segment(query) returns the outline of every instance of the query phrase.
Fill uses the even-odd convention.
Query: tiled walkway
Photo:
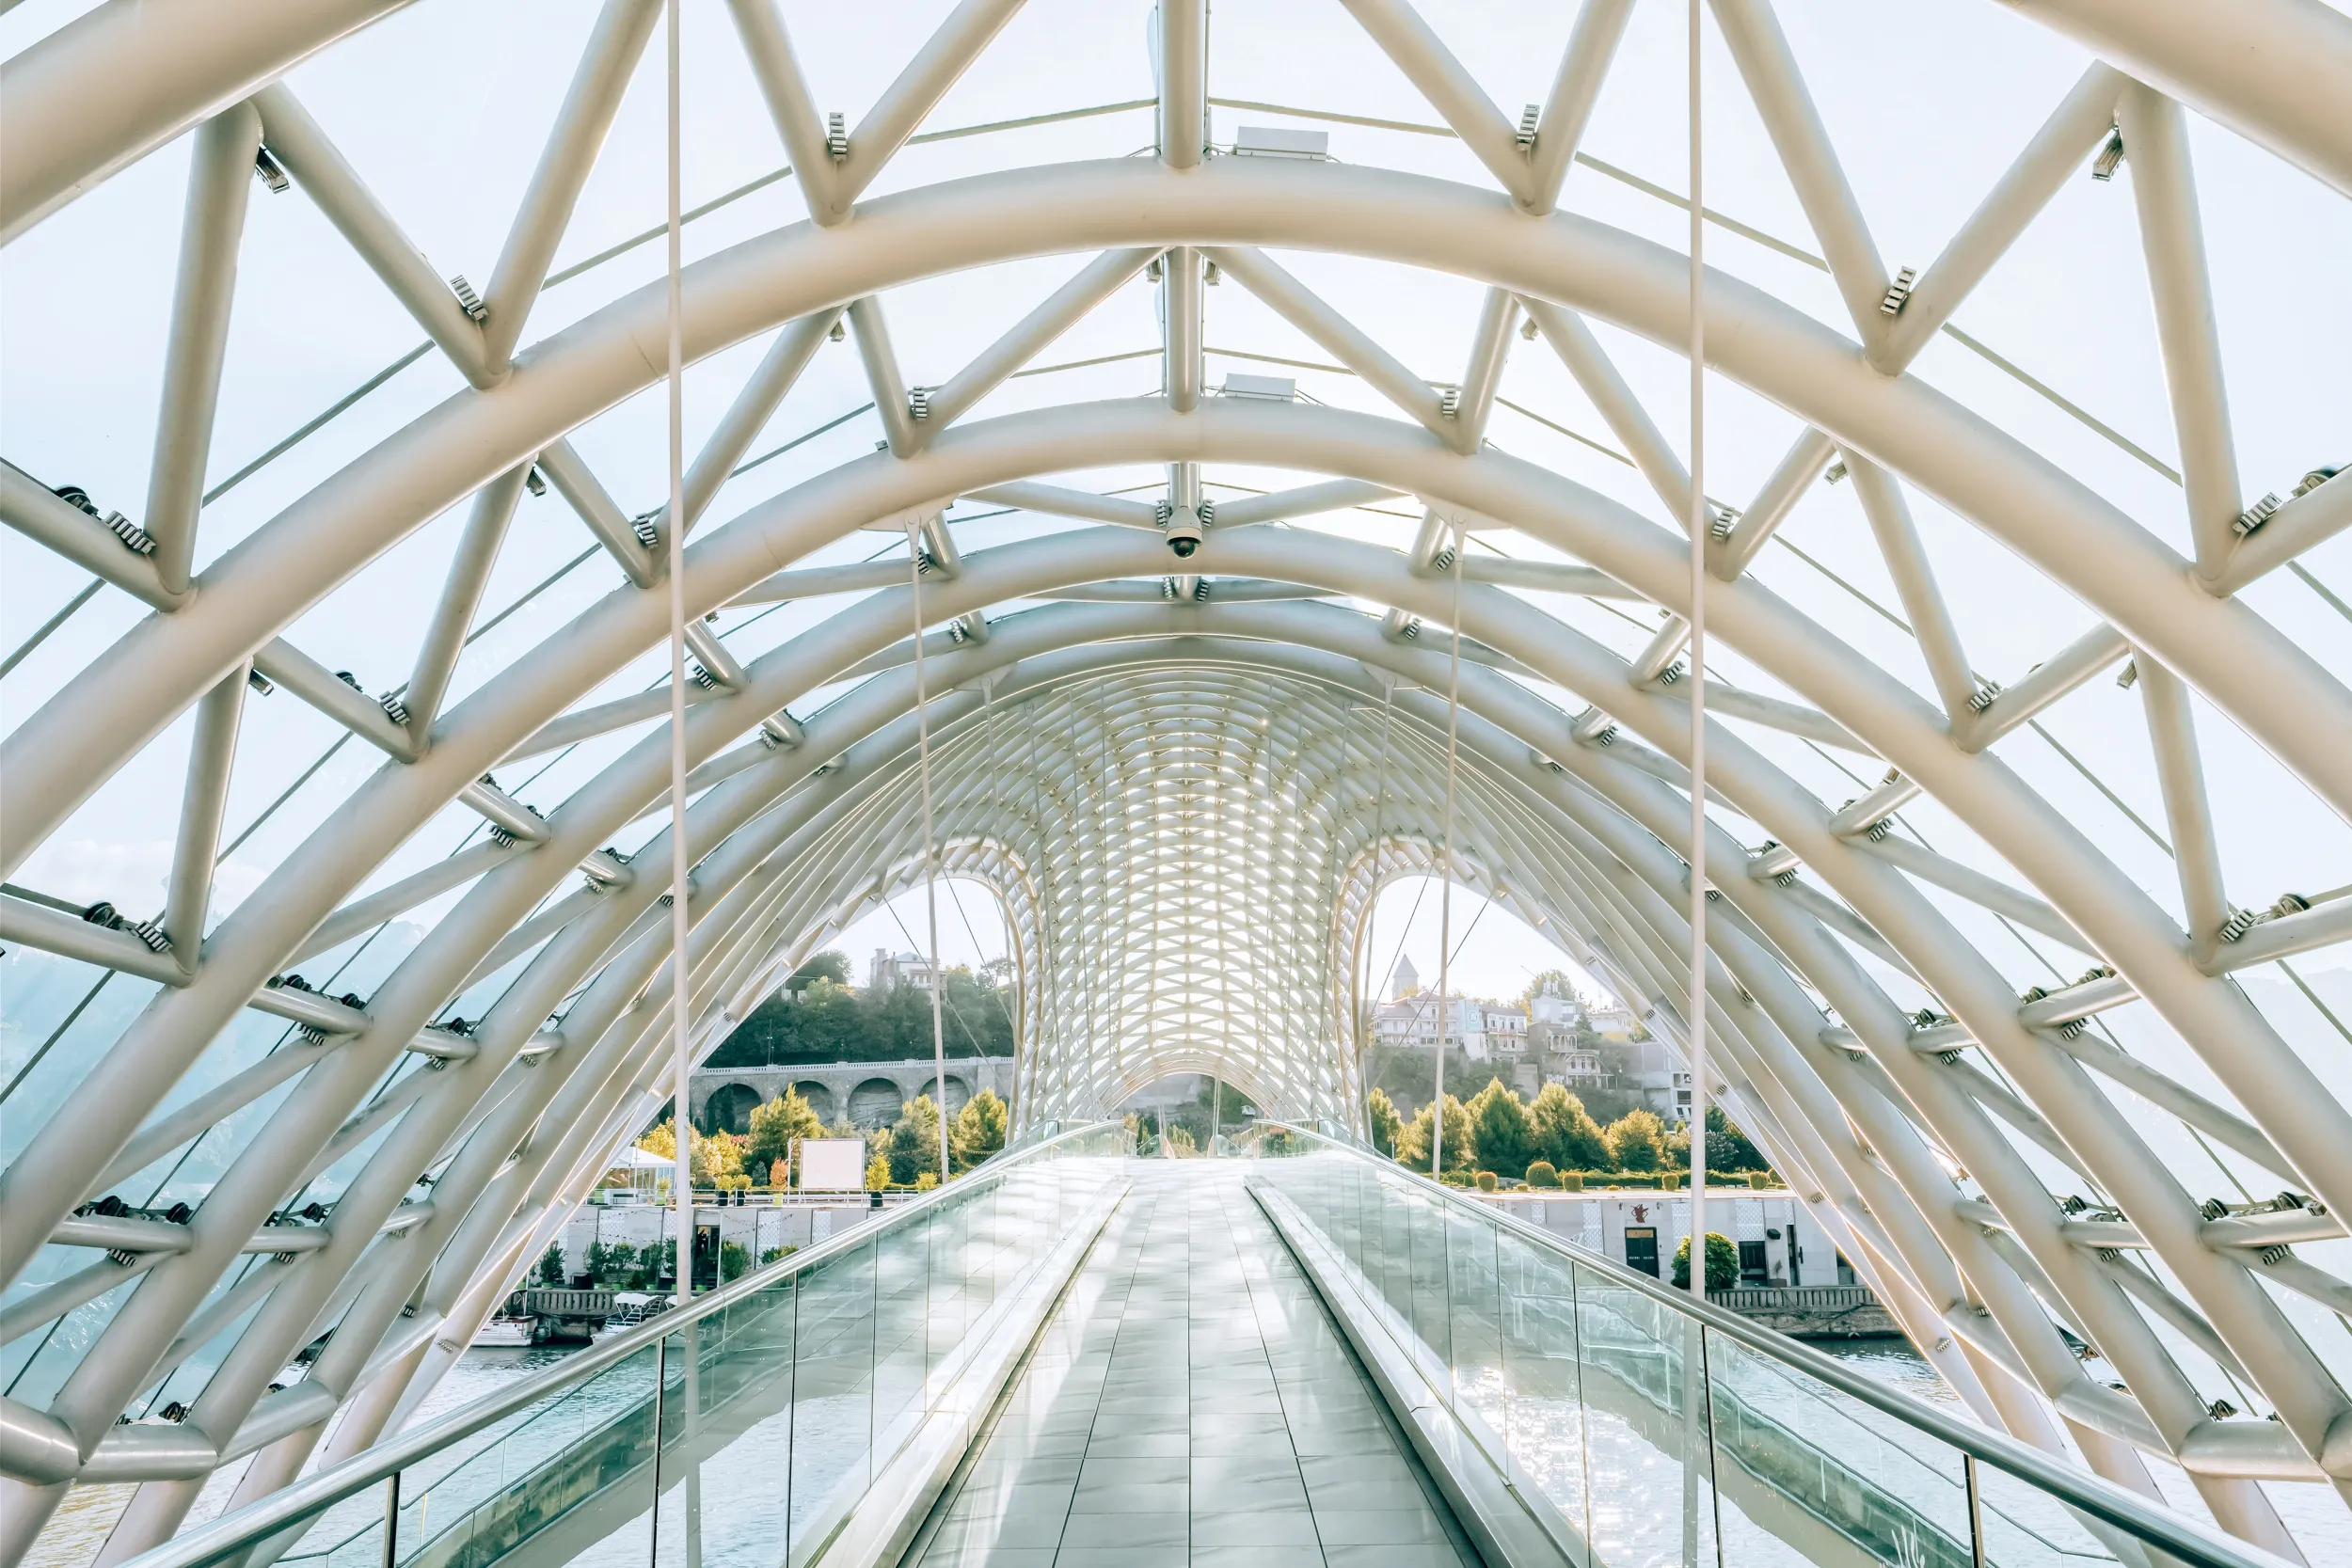
[[[908,1558],[909,1563],[1005,1568],[1185,1568],[1189,1565],[1329,1564],[1334,1568],[1476,1568],[1479,1562],[1271,1227],[1241,1188],[1242,1164],[1170,1166],[1140,1162],[1134,1190],[1089,1259],[966,1473],[952,1487]]]

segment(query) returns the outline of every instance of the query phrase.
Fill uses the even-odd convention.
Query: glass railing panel
[[[1503,1364],[1499,1280],[1496,1260],[1497,1230],[1481,1213],[1448,1205],[1446,1214],[1450,1348],[1449,1362],[1456,1414],[1500,1465],[1507,1464],[1508,1392]]]
[[[1598,1270],[1577,1266],[1573,1280],[1586,1434],[1591,1545],[1597,1556],[1613,1568],[1661,1568],[1715,1560],[1710,1457],[1699,1325],[1634,1287],[1618,1283]]]
[[[560,1530],[584,1561],[596,1561],[601,1552],[642,1561],[653,1489],[652,1459],[659,1408],[654,1394],[659,1351],[649,1345],[579,1386],[402,1471],[395,1561],[402,1568],[480,1568],[549,1530]],[[303,1551],[332,1538],[330,1524],[311,1532]],[[343,1552],[332,1552],[326,1568],[342,1568]]]
[[[664,1568],[697,1562],[707,1568],[750,1568],[780,1560],[787,1539],[789,1494],[779,1479],[788,1476],[793,1436],[793,1346],[796,1308],[794,1281],[754,1293],[663,1341],[662,1451],[655,1562]],[[705,1528],[705,1519],[723,1520],[723,1528]],[[613,1568],[635,1568],[636,1559],[626,1559]]]
[[[789,1562],[797,1563],[811,1556],[838,1519],[834,1499],[862,1493],[869,1482],[873,1411],[875,1254],[870,1240],[802,1275],[793,1358],[793,1427],[789,1474],[790,1504]]]
[[[963,1346],[966,1327],[990,1304],[991,1283],[972,1229],[981,1199],[972,1201],[944,1206],[932,1212],[927,1241],[928,1260],[925,1273],[924,1378],[927,1400],[945,1384],[954,1357]]]
[[[1391,1296],[1404,1314],[1415,1338],[1436,1361],[1438,1374],[1435,1384],[1441,1391],[1448,1387],[1452,1355],[1452,1332],[1447,1217],[1441,1197],[1406,1188],[1403,1193],[1406,1222],[1406,1254],[1408,1269],[1406,1297],[1401,1302]]]
[[[1406,1182],[1387,1172],[1376,1172],[1359,1190],[1370,1211],[1364,1221],[1367,1251],[1374,1255],[1368,1274],[1382,1295],[1409,1328],[1412,1321],[1409,1309],[1413,1276],[1412,1221],[1415,1207]]]
[[[1767,1568],[1795,1568],[1848,1553],[1912,1568],[1972,1568],[1967,1461],[1957,1450],[1720,1334],[1709,1333],[1706,1345],[1724,1560]]]
[[[149,1568],[287,1563],[305,1568],[478,1568],[520,1558],[598,1568],[767,1568],[808,1561],[926,1418],[1005,1301],[1105,1194],[1125,1147],[1121,1131],[1109,1126],[1024,1149],[907,1211],[668,1318],[585,1353],[574,1370],[560,1364],[158,1548]]]
[[[1584,1427],[1573,1267],[1565,1260],[1507,1232],[1497,1239],[1502,1361],[1507,1403],[1503,1433],[1511,1480],[1523,1492],[1542,1496],[1579,1535],[1589,1535]]]
[[[2039,1488],[1981,1462],[1975,1466],[1979,1499],[1985,1568],[2097,1568],[2124,1560],[2115,1548],[2122,1533],[2108,1526],[2092,1527],[2083,1517]]]
[[[929,1308],[933,1211],[875,1238],[875,1301],[873,1323],[874,1380],[871,1447],[877,1462],[897,1451],[924,1413],[929,1365]]]

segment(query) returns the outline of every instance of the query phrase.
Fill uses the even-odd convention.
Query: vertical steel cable
[[[681,0],[670,0],[666,8],[666,177],[667,461],[669,501],[662,530],[666,550],[671,669],[671,920],[673,986],[674,1110],[676,1304],[685,1307],[692,1293],[694,1239],[690,1101],[692,1053],[689,943],[689,848],[687,836],[684,626],[686,615],[684,576],[682,257]],[[700,1568],[700,1465],[689,1461],[684,1473],[681,1568]],[[695,1331],[690,1327],[681,1337],[684,1453],[698,1426],[698,1373],[694,1357]],[[658,1552],[659,1531],[649,1531],[649,1541]],[[658,1383],[657,1404],[665,1402]],[[656,1447],[657,1494],[660,1454]]]
[[[689,1114],[691,1059],[688,902],[690,865],[686,818],[687,763],[684,637],[682,366],[681,224],[680,0],[670,0],[666,9],[666,191],[667,206],[666,282],[669,509],[663,525],[668,587],[671,682],[671,916],[673,990],[675,1171],[673,1180],[676,1234],[676,1304],[685,1307],[691,1298],[692,1241],[691,1125]]]
[[[1376,909],[1381,891],[1381,875],[1385,867],[1385,824],[1392,739],[1394,680],[1383,682],[1381,753],[1373,826],[1374,862],[1360,945],[1365,955],[1366,984],[1376,992],[1381,977],[1370,973],[1376,951]],[[1358,1119],[1369,1141],[1369,1081],[1362,1065],[1366,1051],[1359,1050],[1358,1098]],[[1371,1028],[1376,1043],[1377,1000],[1374,1000]]]
[[[1438,960],[1438,1026],[1437,1041],[1431,1150],[1433,1180],[1441,1180],[1445,1053],[1449,1034],[1451,934],[1450,929],[1453,846],[1458,748],[1459,680],[1461,662],[1461,594],[1463,561],[1467,546],[1467,528],[1456,523],[1454,528],[1453,560],[1450,572],[1450,631],[1447,748],[1440,853],[1440,938]]]
[[[920,517],[910,516],[906,524],[910,559],[910,576],[914,620],[914,666],[918,733],[918,763],[922,814],[924,876],[929,917],[928,941],[934,1049],[939,1173],[943,1185],[950,1179],[948,1125],[946,1086],[942,979],[939,955],[932,792],[930,777],[927,696],[923,641],[925,626],[921,591],[924,559]]]
[[[1705,721],[1706,553],[1709,522],[1705,496],[1704,426],[1705,343],[1702,308],[1704,224],[1701,83],[1701,2],[1689,0],[1689,147],[1690,476],[1688,526],[1690,536],[1690,770],[1691,819],[1690,956],[1687,1056],[1692,1077],[1690,1228],[1692,1258],[1689,1287],[1696,1299],[1705,1300],[1706,1122],[1708,1053],[1707,934],[1707,848]]]
[[[1705,346],[1703,307],[1704,244],[1702,72],[1702,0],[1689,0],[1688,22],[1690,470],[1688,510],[1690,577],[1690,937],[1686,1054],[1692,1081],[1688,1286],[1695,1301],[1705,1303],[1707,1285],[1706,1163],[1708,902],[1705,724],[1706,550],[1710,528],[1705,491]],[[1701,1478],[1702,1455],[1711,1455],[1711,1412],[1707,1389],[1706,1336],[1694,1327],[1684,1346],[1683,1561],[1694,1568],[1700,1560],[1702,1502],[1712,1511],[1715,1492]],[[1720,1560],[1722,1531],[1717,1524],[1715,1548]]]

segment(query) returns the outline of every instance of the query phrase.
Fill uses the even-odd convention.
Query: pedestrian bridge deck
[[[1798,1346],[1333,1140],[1291,1130],[1255,1139],[1252,1158],[1137,1162],[1113,1123],[1040,1138],[867,1227],[837,1236],[134,1560],[128,1568],[921,1568],[1321,1562],[1356,1568],[1633,1568],[1633,1564],[1963,1568],[2150,1563],[2147,1542],[2184,1564],[2275,1568],[2272,1560],[2050,1458],[1875,1386]]]
[[[1335,1568],[1475,1568],[1480,1560],[1311,1286],[1242,1184],[1245,1162],[1140,1163],[1134,1186],[1033,1350],[1010,1391],[908,1556],[924,1568],[1185,1568],[1185,1564],[1329,1563]]]

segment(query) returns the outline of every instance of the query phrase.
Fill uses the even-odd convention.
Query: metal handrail
[[[895,1209],[882,1221],[848,1229],[644,1322],[405,1433],[386,1441],[130,1560],[122,1568],[194,1568],[300,1523],[443,1449],[554,1394],[564,1392],[661,1338],[798,1274],[819,1266],[946,1201],[994,1184],[1047,1149],[1088,1135],[1124,1128],[1120,1122],[1104,1121],[1076,1127],[1020,1150],[1006,1151],[1002,1166],[993,1158],[958,1180]]]
[[[1383,1157],[1367,1147],[1287,1122],[1262,1123],[1310,1139],[1406,1180],[1516,1236],[1639,1292],[1715,1332],[1822,1383],[1975,1460],[2001,1470],[2080,1511],[2192,1562],[2222,1568],[2288,1568],[2285,1560],[2156,1506],[2137,1495],[2075,1469],[2022,1442],[1939,1410],[1788,1337],[1756,1324],[1597,1253],[1588,1251]]]

